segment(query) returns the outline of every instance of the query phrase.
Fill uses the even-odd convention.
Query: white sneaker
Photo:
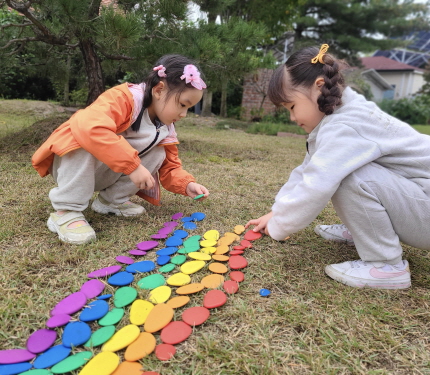
[[[348,245],[353,246],[354,242],[353,238],[350,232],[347,227],[343,224],[335,224],[333,225],[319,225],[314,228],[315,233],[316,233],[325,239],[332,241],[345,243]]]
[[[366,287],[378,289],[403,289],[411,287],[411,279],[408,261],[403,260],[397,265],[392,265],[386,264],[381,267],[377,267],[371,262],[365,262],[361,260],[357,260],[355,261],[349,261],[337,264],[332,264],[325,267],[326,274],[335,280],[340,282],[349,286],[361,288]]]
[[[128,201],[119,205],[115,205],[108,202],[104,199],[98,195],[96,199],[92,202],[91,208],[96,212],[103,214],[113,213],[119,216],[133,217],[142,215],[146,211],[143,206]]]
[[[51,213],[47,223],[49,230],[54,233],[57,233],[61,241],[77,245],[85,244],[96,240],[96,233],[86,220],[82,212],[70,211],[65,211],[60,215],[57,213]],[[85,223],[69,229],[69,225],[78,221],[82,221]]]

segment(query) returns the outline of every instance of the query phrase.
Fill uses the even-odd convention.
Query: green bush
[[[413,98],[404,98],[397,100],[391,100],[385,99],[378,104],[382,110],[395,117],[407,123],[412,125],[417,124],[430,124],[430,96],[424,95],[420,95]]]
[[[304,135],[307,134],[303,129],[296,125],[292,125],[280,123],[257,122],[250,125],[246,131],[248,133],[256,134],[277,135],[278,132],[285,132]]]

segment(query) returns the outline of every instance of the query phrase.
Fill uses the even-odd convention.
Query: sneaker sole
[[[349,246],[355,246],[355,245],[354,241],[349,240],[345,239],[337,239],[327,238],[324,236],[325,232],[321,231],[318,230],[318,227],[315,227],[314,230],[315,233],[326,240],[338,243],[343,243]]]
[[[112,213],[116,215],[116,216],[133,217],[137,217],[142,215],[146,212],[145,211],[144,209],[141,213],[133,214],[128,214],[125,212],[123,212],[118,209],[110,207],[105,205],[101,205],[99,201],[98,200],[94,200],[91,206],[91,209],[96,212],[102,214],[108,214]]]
[[[81,245],[96,241],[96,236],[95,234],[92,236],[84,240],[71,240],[65,237],[62,233],[58,231],[56,225],[55,225],[50,217],[47,222],[48,229],[52,232],[58,234],[59,239],[63,242],[75,245]]]
[[[358,288],[386,289],[407,289],[412,285],[410,280],[390,282],[386,280],[381,280],[381,282],[371,282],[373,283],[366,282],[362,279],[344,275],[335,270],[329,266],[325,266],[325,272],[328,276],[337,281],[345,285]]]

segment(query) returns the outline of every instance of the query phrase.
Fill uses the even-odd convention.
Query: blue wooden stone
[[[107,294],[97,297],[98,300],[104,300],[108,299],[112,297],[112,294]]]
[[[97,320],[101,318],[107,314],[109,310],[109,303],[104,300],[96,300],[92,302],[81,312],[79,316],[79,320],[83,322],[88,322]]]
[[[182,239],[187,237],[188,236],[188,232],[184,231],[185,230],[178,229],[173,232],[173,236],[177,237],[182,238]]]
[[[49,349],[45,352],[36,358],[32,366],[37,369],[42,369],[46,368],[51,367],[57,363],[58,363],[69,356],[71,352],[71,348],[66,347],[60,344]]]
[[[270,295],[271,294],[270,290],[263,288],[264,289],[260,289],[259,293],[260,295],[265,297],[266,296]]]
[[[165,255],[172,255],[178,251],[178,248],[176,247],[168,247],[161,249],[156,252],[156,253],[158,256]]]
[[[194,221],[201,221],[207,216],[203,213],[201,212],[196,212],[192,214],[191,217],[193,220]]]
[[[0,365],[0,375],[16,375],[28,370],[33,367],[31,363],[27,362],[23,362],[21,363]]]
[[[184,217],[180,219],[182,220],[181,221],[185,223],[185,222],[189,222],[193,220],[193,218],[191,217]]]
[[[139,272],[140,273],[149,272],[155,269],[155,263],[152,261],[147,260],[145,261],[137,262],[126,267],[126,271],[131,273],[135,273]]]
[[[134,276],[131,272],[122,271],[112,276],[107,280],[108,284],[109,284],[113,286],[123,286],[131,284],[134,280]]]
[[[88,324],[81,321],[76,322],[71,322],[66,325],[63,332],[62,339],[62,345],[68,348],[76,347],[83,344],[88,341],[91,336],[91,329]],[[103,301],[94,301],[97,302],[105,302]]]
[[[162,266],[170,262],[170,256],[166,255],[162,255],[157,258],[157,264],[161,266]]]
[[[168,247],[174,247],[181,246],[183,242],[182,238],[174,236],[171,236],[166,240],[165,245]]]
[[[193,230],[197,228],[197,225],[195,223],[191,222],[187,222],[185,223],[184,223],[183,227],[188,230]]]

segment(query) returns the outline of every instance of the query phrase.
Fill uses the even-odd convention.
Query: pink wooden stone
[[[231,280],[238,282],[240,282],[244,281],[244,273],[240,271],[231,271],[229,275]]]
[[[8,350],[1,350],[0,353],[0,364],[12,364],[29,361],[36,357],[36,354],[30,352],[30,351],[23,349],[10,349]]]
[[[129,254],[137,256],[142,256],[147,254],[146,251],[138,250],[139,249],[134,249],[129,251]]]
[[[66,314],[60,314],[52,316],[46,323],[46,326],[50,328],[54,328],[63,326],[67,324],[72,318],[70,315]]]
[[[144,241],[139,243],[135,246],[140,250],[141,250],[145,251],[150,250],[158,246],[158,241]]]
[[[115,258],[118,262],[129,265],[134,263],[134,260],[131,258],[127,256],[118,256]]]
[[[70,315],[80,310],[87,303],[87,299],[86,295],[82,292],[75,292],[65,298],[58,303],[51,311],[51,316],[61,314],[66,314]]]
[[[191,326],[195,326],[199,325],[203,323],[208,319],[210,315],[210,311],[206,308],[202,306],[196,306],[186,309],[182,314],[182,320],[186,323]]]
[[[183,217],[183,213],[179,212],[177,213],[176,213],[173,215],[171,217],[172,220],[177,220]]]
[[[217,289],[213,289],[206,293],[203,300],[203,306],[209,309],[215,308],[224,305],[227,301],[227,295],[223,292],[222,291]]]
[[[173,321],[163,328],[160,334],[160,338],[163,343],[168,344],[174,345],[184,341],[191,335],[192,329],[189,325],[182,321]]]
[[[118,265],[113,265],[115,266],[111,266],[100,269],[92,272],[87,275],[87,277],[92,278],[107,277],[105,276],[111,275],[119,271],[122,267]]]
[[[229,267],[232,269],[240,269],[245,268],[248,264],[247,260],[242,256],[240,255],[236,255],[229,258]]]
[[[102,281],[95,279],[86,282],[82,285],[80,291],[86,295],[87,299],[91,299],[101,294],[105,287],[105,285]]]
[[[233,250],[229,252],[229,255],[234,256],[243,254],[245,252],[242,250]]]
[[[27,350],[35,354],[43,352],[53,345],[56,340],[57,336],[56,331],[48,329],[40,329],[31,334],[27,340],[26,344]]]
[[[229,294],[234,294],[238,291],[239,287],[238,282],[232,280],[228,280],[223,283],[223,289]]]
[[[249,230],[245,233],[244,238],[245,240],[252,241],[259,239],[263,236],[262,235],[260,232],[253,232],[253,230]]]
[[[162,361],[165,361],[171,359],[175,354],[176,353],[176,349],[173,345],[169,344],[160,344],[156,346],[155,350],[155,354],[158,359]]]

